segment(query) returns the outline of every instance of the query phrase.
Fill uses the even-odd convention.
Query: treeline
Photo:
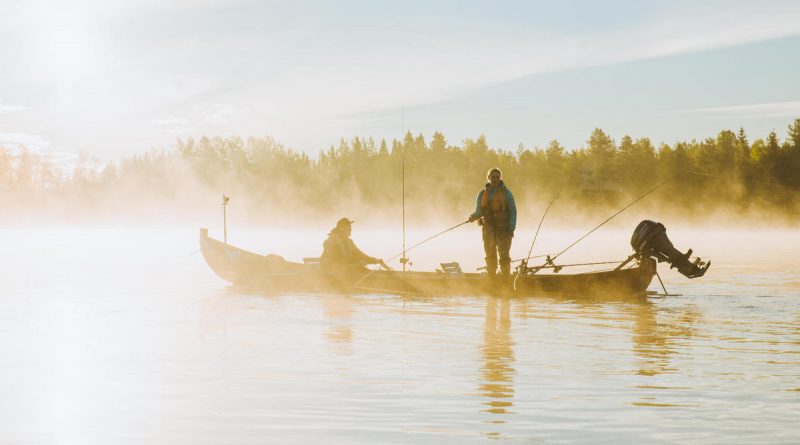
[[[55,218],[142,217],[197,215],[202,208],[215,210],[221,193],[232,195],[245,218],[261,222],[314,221],[318,216],[398,214],[404,196],[410,219],[460,218],[470,212],[489,167],[500,166],[522,212],[536,213],[559,190],[563,201],[589,214],[599,209],[616,207],[668,180],[661,190],[648,201],[651,206],[688,215],[723,210],[746,214],[768,213],[790,221],[800,215],[800,118],[788,126],[788,134],[782,141],[774,131],[751,142],[743,129],[721,131],[713,138],[655,146],[648,138],[634,139],[626,135],[617,141],[600,129],[594,129],[584,147],[568,149],[555,140],[542,148],[529,149],[521,145],[514,150],[491,148],[483,136],[453,145],[438,131],[429,138],[408,133],[401,140],[343,139],[314,157],[288,149],[271,138],[206,138],[179,140],[171,149],[142,155],[102,166],[83,155],[74,170],[64,174],[44,157],[24,149],[16,153],[0,147],[0,197],[5,208],[24,215],[44,215]]]

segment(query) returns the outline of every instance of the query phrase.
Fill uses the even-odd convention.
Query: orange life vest
[[[495,189],[490,201],[489,197],[491,189],[491,184],[487,183],[481,197],[481,209],[484,220],[484,227],[488,227],[500,231],[507,231],[509,223],[509,216],[507,199],[506,194],[506,189],[502,180]]]

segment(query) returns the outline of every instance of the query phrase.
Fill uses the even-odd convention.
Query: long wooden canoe
[[[210,267],[219,277],[233,284],[273,292],[393,293],[434,296],[443,295],[475,295],[498,294],[523,296],[553,294],[581,297],[588,297],[644,295],[656,271],[656,262],[652,259],[647,259],[627,269],[571,274],[539,274],[519,277],[514,290],[513,276],[509,279],[490,279],[486,274],[460,273],[380,271],[360,271],[344,274],[323,273],[317,264],[306,264],[287,261],[277,255],[259,255],[209,237],[207,229],[200,229],[200,245],[203,256]]]

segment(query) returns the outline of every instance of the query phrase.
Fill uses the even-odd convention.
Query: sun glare
[[[61,93],[70,88],[78,81],[96,72],[99,62],[99,37],[96,32],[96,12],[86,5],[81,6],[70,3],[57,3],[45,6],[41,5],[32,6],[30,27],[37,37],[36,58],[45,77],[55,84]]]

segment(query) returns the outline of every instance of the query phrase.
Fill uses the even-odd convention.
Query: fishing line
[[[530,247],[529,252],[526,258],[526,262],[531,257],[535,242],[536,242],[539,232],[545,218],[551,207],[560,194],[560,190],[553,198],[548,205],[539,223],[533,240]]]
[[[537,227],[534,238],[531,244],[528,254],[526,258],[522,263],[518,270],[517,274],[514,280],[513,287],[516,291],[516,284],[518,279],[522,273],[523,269],[527,268],[527,262],[530,260],[536,240],[537,240],[539,232],[545,218],[551,207],[560,194],[561,190],[559,190],[549,203]]]
[[[692,175],[728,182],[732,180],[741,181],[747,179],[736,175],[740,172],[733,172],[726,174],[725,173],[719,174],[715,174],[701,171],[697,169],[687,168],[680,173],[673,176],[673,180],[685,173]],[[776,186],[785,191],[793,192],[797,191],[788,186],[774,181],[769,183],[769,186]]]
[[[663,186],[677,177],[673,176],[654,187],[627,205],[591,230],[574,242],[550,259],[552,261],[559,257],[559,256],[584,239],[592,233],[607,223],[622,212],[650,194]]]
[[[398,256],[403,255],[404,257],[407,252],[435,238],[455,229],[463,225],[472,222],[467,220],[442,231],[423,240],[415,244],[410,247],[405,249],[401,252],[389,258],[387,261],[391,261],[397,258]],[[360,283],[372,274],[378,270],[372,270],[366,274],[353,285],[357,288]]]
[[[456,225],[444,230],[421,241],[415,244],[401,252],[393,256],[387,261],[391,261],[401,255],[437,237],[442,235],[463,225],[472,222],[470,221],[465,221]]]

